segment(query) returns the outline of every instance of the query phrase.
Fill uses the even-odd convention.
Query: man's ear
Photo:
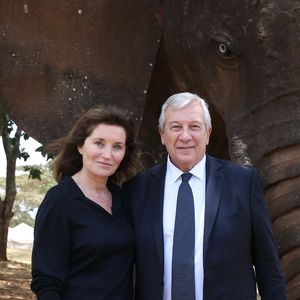
[[[212,130],[212,128],[209,128],[207,131],[207,136],[206,145],[210,144],[209,143],[210,137]]]
[[[165,129],[163,129],[159,126],[158,125],[158,130],[161,138],[161,142],[164,146],[165,144],[165,138],[164,133],[165,135],[164,130]]]

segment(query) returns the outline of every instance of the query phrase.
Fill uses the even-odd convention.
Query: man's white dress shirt
[[[163,214],[164,255],[164,293],[163,300],[171,300],[172,265],[173,239],[175,220],[178,189],[181,183],[181,174],[184,173],[173,164],[168,156],[164,193]],[[189,181],[193,194],[194,201],[195,221],[195,290],[196,300],[203,300],[203,246],[204,224],[205,198],[205,187],[206,173],[205,169],[206,159],[205,155],[202,160],[189,171],[192,175]]]

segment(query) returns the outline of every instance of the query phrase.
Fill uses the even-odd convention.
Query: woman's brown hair
[[[133,176],[141,167],[137,145],[135,140],[137,132],[137,128],[135,123],[131,117],[122,109],[112,106],[98,106],[100,107],[93,108],[84,113],[66,136],[59,139],[47,147],[55,156],[52,166],[53,174],[56,181],[59,182],[66,176],[71,176],[78,172],[82,167],[82,157],[78,150],[78,146],[82,146],[85,140],[99,124],[113,125],[122,127],[125,131],[126,135],[126,150],[125,155],[120,165],[114,174],[110,178],[115,184],[119,185],[127,179]]]

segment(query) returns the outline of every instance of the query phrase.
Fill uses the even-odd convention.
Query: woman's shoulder
[[[62,181],[50,188],[47,192],[44,198],[43,202],[47,202],[51,201],[52,203],[61,202],[61,199],[65,201],[72,197],[74,193],[78,192],[76,189],[77,186],[71,177],[65,177]]]
[[[46,194],[39,207],[37,215],[37,220],[42,219],[46,217],[46,215],[48,219],[51,215],[55,220],[59,216],[64,216],[70,212],[70,207],[74,207],[74,198],[79,193],[75,191],[76,185],[72,178],[68,177],[63,179],[63,180],[54,186],[49,189]]]
[[[65,177],[62,181],[51,187],[49,189],[46,194],[46,195],[50,194],[51,195],[63,192],[66,188],[67,186],[71,184],[71,178],[69,177]]]

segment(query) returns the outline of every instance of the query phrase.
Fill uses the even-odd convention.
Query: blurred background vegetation
[[[22,166],[17,167],[16,172],[20,174],[16,178],[16,183],[17,191],[16,198],[14,204],[13,210],[14,214],[10,222],[10,227],[14,227],[18,225],[23,222],[31,226],[35,225],[34,224],[34,219],[37,209],[41,202],[46,192],[49,188],[55,184],[52,174],[49,168],[49,164],[41,167],[42,174],[40,180],[29,177],[29,171],[24,171],[24,167]],[[5,191],[5,177],[0,177],[0,196],[4,197]]]

